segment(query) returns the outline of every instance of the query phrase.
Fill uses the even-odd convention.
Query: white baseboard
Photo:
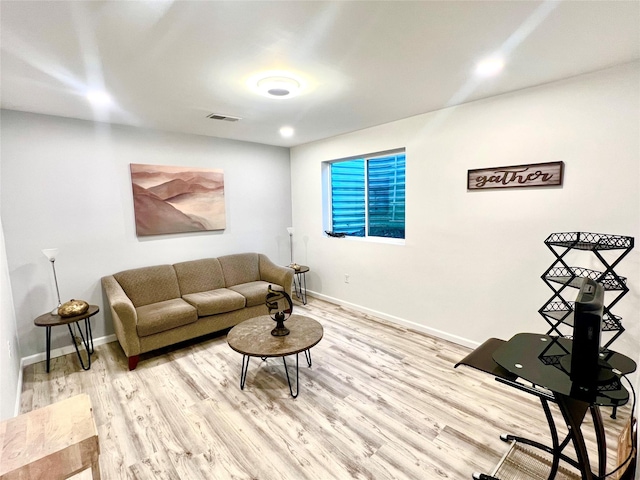
[[[41,352],[21,359],[21,372],[23,367],[46,360],[46,352]],[[51,350],[50,355],[51,359],[71,353],[75,353],[75,347],[71,345],[66,346]],[[94,347],[97,346],[115,341],[117,339],[114,333],[107,336],[101,337],[93,340]]]
[[[16,398],[14,408],[14,416],[19,415],[20,411],[21,400],[21,396],[23,380],[23,373],[24,363],[22,358],[20,362],[18,381],[17,382],[17,387]]]
[[[391,315],[348,302],[312,291],[308,291],[307,295],[317,298],[342,306],[350,308],[402,326],[414,330],[445,340],[470,348],[477,348],[481,343],[474,341],[437,329],[432,328]]]

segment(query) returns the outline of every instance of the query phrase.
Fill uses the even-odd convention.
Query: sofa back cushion
[[[225,287],[225,282],[221,265],[217,258],[213,258],[203,259],[178,263],[173,265],[176,273],[181,294],[184,295],[209,291]]]
[[[136,308],[142,306],[173,299],[180,298],[180,291],[176,274],[172,265],[160,265],[128,270],[114,274],[115,278],[121,286]]]
[[[245,253],[223,256],[218,258],[223,271],[225,282],[227,288],[233,286],[241,284],[260,280],[259,265],[259,257],[257,253]]]

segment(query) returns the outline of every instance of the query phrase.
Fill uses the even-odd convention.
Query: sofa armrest
[[[137,332],[137,315],[135,307],[113,275],[102,278],[102,285],[107,297],[111,311],[114,328],[117,337],[127,357],[132,357],[140,354],[141,349],[139,339]]]
[[[294,271],[292,268],[277,265],[271,261],[268,257],[262,254],[259,254],[259,265],[260,279],[264,281],[276,284],[282,286],[287,294],[291,296],[292,292],[292,286]]]

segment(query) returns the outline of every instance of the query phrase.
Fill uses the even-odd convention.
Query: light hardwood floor
[[[498,383],[490,376],[465,367],[452,368],[469,350],[455,344],[402,328],[310,297],[308,306],[296,305],[296,313],[309,315],[324,324],[324,339],[312,349],[313,365],[310,369],[300,356],[300,397],[290,398],[281,359],[252,359],[245,389],[238,388],[242,356],[229,348],[223,334],[142,357],[136,371],[128,372],[126,359],[117,342],[97,347],[90,371],[81,371],[75,354],[52,359],[51,372],[46,374],[44,362],[26,367],[20,408],[25,412],[80,393],[91,395],[101,448],[100,462],[103,479],[320,479],[469,479],[474,471],[490,472],[509,446],[498,438],[501,433],[523,434],[547,442],[548,428],[537,399]],[[610,410],[603,410],[611,453],[609,465],[615,464],[615,443],[631,408],[626,406],[618,410],[618,420],[609,419]],[[588,419],[583,426],[591,449],[595,443]]]

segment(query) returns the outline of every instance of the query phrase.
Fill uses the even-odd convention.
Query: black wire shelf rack
[[[548,335],[557,335],[563,337],[571,336],[574,319],[574,302],[570,300],[575,298],[584,278],[589,278],[601,284],[606,292],[610,292],[606,297],[603,312],[603,322],[602,331],[611,334],[602,347],[606,350],[624,331],[621,317],[614,314],[610,311],[629,290],[626,278],[616,274],[615,269],[622,260],[634,247],[634,238],[629,236],[583,232],[562,232],[551,234],[543,241],[556,258],[541,278],[554,293],[538,311],[549,325]],[[594,255],[602,266],[602,270],[567,265],[565,257],[571,250],[587,251]],[[607,253],[607,257],[601,254],[605,251],[618,251],[613,253]],[[570,329],[562,328],[567,325]]]

